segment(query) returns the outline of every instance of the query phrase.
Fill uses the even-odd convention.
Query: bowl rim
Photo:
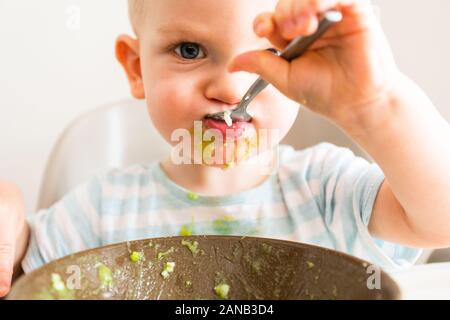
[[[355,264],[359,264],[364,267],[375,266],[381,271],[381,275],[384,281],[390,282],[391,288],[392,300],[402,300],[402,292],[400,287],[396,280],[387,272],[382,268],[373,263],[367,261],[344,252],[316,245],[288,240],[251,236],[227,235],[193,235],[191,236],[171,236],[139,239],[135,240],[124,241],[88,249],[70,254],[52,261],[28,273],[22,275],[16,280],[11,289],[10,294],[24,281],[44,269],[60,263],[68,258],[75,259],[101,250],[105,250],[123,246],[131,246],[145,242],[154,242],[172,240],[181,240],[185,239],[196,240],[210,240],[214,239],[219,240],[226,240],[241,241],[245,239],[249,239],[255,241],[266,241],[291,247],[295,247],[305,249],[310,249],[320,251],[326,254],[337,256]]]

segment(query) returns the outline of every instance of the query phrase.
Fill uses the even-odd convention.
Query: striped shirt
[[[196,195],[178,185],[168,178],[157,162],[120,169],[109,170],[99,173],[88,182],[74,190],[50,208],[31,215],[27,219],[32,231],[28,251],[22,263],[25,272],[30,272],[46,263],[73,253],[96,247],[125,241],[179,235],[181,230],[189,231],[196,235],[237,235],[281,239],[312,244],[341,251],[366,260],[389,270],[412,265],[421,254],[421,250],[402,246],[373,238],[369,233],[368,226],[376,196],[385,178],[380,167],[354,155],[350,150],[323,143],[299,152],[288,146],[280,146],[278,169],[258,186],[245,192],[223,196]]]

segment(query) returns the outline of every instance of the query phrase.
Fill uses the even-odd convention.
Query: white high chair
[[[38,203],[38,209],[48,208],[75,187],[85,182],[99,170],[117,167],[124,167],[138,163],[148,163],[170,155],[170,146],[159,134],[150,121],[145,103],[137,100],[126,100],[99,108],[81,116],[71,123],[59,138],[50,155],[42,181]]]
[[[170,146],[159,134],[150,121],[144,101],[132,100],[125,100],[102,107],[81,116],[71,123],[59,138],[50,155],[42,181],[38,203],[38,209],[48,208],[74,188],[87,180],[98,170],[116,167],[124,167],[138,163],[147,163],[158,160],[170,155]],[[349,148],[357,155],[367,158],[366,154],[340,130],[328,122],[306,110],[302,109],[296,122],[283,143],[292,145],[297,149],[308,147],[324,141]],[[445,260],[450,261],[450,252],[444,253],[440,252],[436,255],[440,261]],[[430,258],[432,251],[428,249],[421,258],[419,263],[424,263]]]

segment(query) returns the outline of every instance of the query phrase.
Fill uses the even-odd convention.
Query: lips
[[[249,122],[233,122],[232,126],[228,126],[224,121],[222,121],[211,119],[204,119],[203,124],[206,129],[213,129],[217,130],[221,132],[224,140],[235,140],[245,135],[246,132],[251,128],[252,124]]]

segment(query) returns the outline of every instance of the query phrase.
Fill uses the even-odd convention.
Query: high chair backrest
[[[63,197],[68,192],[80,184],[86,181],[99,170],[118,167],[124,167],[138,163],[148,163],[166,157],[170,155],[170,146],[159,134],[152,124],[147,112],[145,102],[134,100],[127,100],[108,105],[82,115],[70,124],[59,138],[50,155],[42,181],[38,203],[38,209],[47,208]]]

